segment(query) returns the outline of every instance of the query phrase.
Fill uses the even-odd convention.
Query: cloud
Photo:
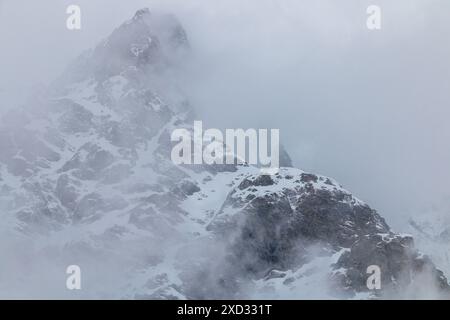
[[[36,1],[1,1],[0,20],[0,38],[4,49],[0,54],[0,87],[3,92],[1,109],[10,108],[24,92],[39,82],[48,83],[63,71],[68,62],[85,49],[93,46],[141,7],[174,12],[185,25],[192,45],[193,59],[186,64],[185,74],[180,81],[207,126],[224,128],[247,127],[280,128],[282,139],[298,167],[335,177],[349,189],[376,208],[396,226],[402,226],[402,215],[409,215],[448,196],[446,181],[450,180],[448,142],[450,130],[447,124],[450,74],[448,36],[450,29],[445,12],[450,8],[448,1],[376,1],[382,10],[382,31],[370,32],[366,27],[366,9],[373,1],[337,1],[256,0],[126,1],[76,1],[82,9],[83,29],[72,33],[65,28],[65,9],[72,1]]]

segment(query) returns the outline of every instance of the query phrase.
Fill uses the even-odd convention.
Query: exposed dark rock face
[[[450,288],[447,280],[442,271],[438,270],[428,257],[421,254],[415,250],[413,240],[411,236],[406,236],[390,234],[373,234],[364,236],[355,242],[340,258],[335,266],[337,269],[344,268],[346,272],[334,274],[342,287],[352,291],[362,291],[367,290],[366,281],[368,276],[367,271],[367,266],[374,265],[379,266],[381,271],[381,288],[394,296],[395,292],[400,292],[414,281],[416,278],[426,274],[434,287],[442,293],[443,297],[450,298]],[[378,295],[382,294],[381,290]]]
[[[414,281],[414,276],[421,273],[430,274],[438,289],[450,293],[450,288],[442,272],[438,270],[428,258],[423,256],[414,249],[413,239],[409,236],[403,236],[392,233],[384,220],[379,214],[325,177],[305,173],[295,169],[282,169],[279,175],[273,180],[268,176],[251,176],[246,178],[229,194],[223,212],[228,207],[234,208],[238,213],[231,216],[217,217],[211,228],[222,234],[224,230],[237,230],[232,241],[232,249],[231,261],[247,272],[258,278],[272,270],[289,270],[300,266],[308,261],[308,247],[318,242],[335,253],[346,248],[333,268],[341,271],[332,274],[333,281],[338,281],[341,289],[353,292],[368,291],[367,283],[367,266],[378,265],[382,271],[382,287],[386,290],[400,290]],[[263,190],[267,186],[275,187]],[[286,176],[289,181],[286,185]]]

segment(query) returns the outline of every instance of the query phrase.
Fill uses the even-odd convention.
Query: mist
[[[51,84],[80,53],[94,46],[142,7],[175,14],[185,27],[192,51],[178,72],[176,80],[196,110],[196,118],[210,128],[280,128],[281,140],[296,167],[335,178],[349,190],[379,212],[398,231],[404,231],[406,221],[411,217],[427,215],[432,211],[447,214],[450,207],[449,179],[450,147],[449,105],[450,97],[450,26],[448,22],[449,2],[445,0],[428,1],[424,0],[370,1],[352,0],[338,3],[332,0],[307,1],[289,0],[233,0],[149,1],[131,0],[126,2],[105,0],[50,1],[0,0],[0,39],[2,46],[0,53],[0,113],[5,112],[22,104],[33,91]],[[70,32],[66,27],[66,7],[71,4],[79,4],[82,14],[82,29]],[[366,26],[366,8],[373,3],[382,8],[382,28],[378,31],[369,31]],[[119,249],[115,257],[125,264],[129,256],[123,255],[128,249]],[[109,282],[117,270],[112,270],[110,275],[105,275],[99,287]],[[147,250],[144,244],[138,244],[138,257]],[[71,262],[62,258],[61,267]],[[48,265],[39,265],[39,269],[47,269]],[[49,290],[59,292],[60,287]],[[14,256],[11,269],[15,268]]]

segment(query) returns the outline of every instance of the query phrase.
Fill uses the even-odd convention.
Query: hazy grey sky
[[[210,127],[257,127],[280,128],[281,138],[299,168],[335,177],[348,189],[380,211],[397,229],[401,229],[400,216],[416,213],[433,204],[440,204],[445,198],[450,204],[450,169],[450,128],[448,124],[450,113],[450,24],[449,20],[450,4],[449,0],[348,0],[344,1],[326,0],[181,0],[177,1],[61,0],[0,0],[0,93],[2,110],[14,106],[12,102],[24,96],[24,92],[39,83],[47,83],[57,76],[71,60],[84,50],[94,45],[141,7],[174,12],[185,26],[192,45],[193,57],[180,80],[202,120]],[[371,4],[379,5],[382,10],[382,30],[370,32],[366,27],[366,7]],[[66,30],[66,7],[71,4],[80,5],[82,12],[82,31]]]

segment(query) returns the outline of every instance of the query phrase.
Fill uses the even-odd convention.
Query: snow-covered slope
[[[426,274],[427,283],[439,294],[448,291],[447,280],[432,262],[414,249],[411,236],[393,234],[381,216],[332,179],[285,166],[275,176],[262,176],[258,168],[246,165],[176,166],[170,160],[171,147],[170,134],[176,128],[189,127],[194,113],[189,103],[171,80],[171,73],[179,63],[185,63],[189,45],[186,33],[173,16],[156,15],[143,8],[94,49],[81,55],[47,91],[32,97],[23,108],[13,110],[2,119],[0,130],[0,183],[1,233],[0,297],[79,298],[339,298],[359,298],[379,296],[405,288],[416,282],[416,275]],[[77,264],[82,268],[83,289],[71,292],[65,288],[66,266]],[[372,264],[381,265],[383,291],[370,293],[366,286],[366,267]]]

